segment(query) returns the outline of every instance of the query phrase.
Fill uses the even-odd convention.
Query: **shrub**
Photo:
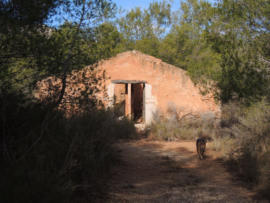
[[[214,132],[215,134],[214,127],[216,124],[214,117],[205,118],[206,115],[201,117],[195,116],[191,114],[187,114],[180,117],[178,113],[174,113],[170,110],[170,116],[166,118],[158,114],[154,116],[155,119],[153,123],[150,127],[150,138],[160,140],[172,141],[175,140],[192,140],[199,136],[202,134],[205,136],[211,137]]]
[[[113,143],[120,138],[126,138],[135,134],[135,129],[133,125],[126,120],[118,121],[111,112],[103,110],[92,110],[78,116],[67,118],[60,112],[54,110],[48,106],[40,103],[30,102],[21,95],[14,95],[8,94],[1,97],[1,113],[0,125],[2,134],[0,146],[1,152],[1,161],[0,176],[1,182],[0,189],[1,193],[0,202],[72,202],[83,199],[89,201],[93,200],[99,196],[106,194],[106,184],[107,180],[110,175],[110,169],[116,158]]]
[[[210,146],[220,154],[229,168],[251,186],[255,186],[258,190],[268,198],[270,198],[269,194],[270,188],[270,104],[264,100],[248,107],[240,104],[241,103],[231,103],[223,105],[221,118],[218,126],[216,121],[210,117],[204,115],[199,118],[191,115],[187,115],[179,117],[175,110],[171,110],[171,117],[165,118],[160,115],[155,115],[156,120],[154,122],[150,127],[150,138],[155,139],[168,141],[182,139],[187,139],[189,140],[201,135],[205,135],[212,138],[213,142]]]
[[[229,104],[225,106],[221,122],[221,126],[218,130],[214,138],[214,146],[217,150],[222,151],[223,156],[231,168],[235,172],[246,181],[255,186],[262,191],[270,190],[269,184],[270,180],[270,110],[270,106],[266,101],[262,101],[247,108],[234,104]],[[265,193],[269,197],[269,193]]]

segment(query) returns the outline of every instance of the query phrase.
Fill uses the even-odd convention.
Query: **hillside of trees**
[[[0,180],[1,202],[17,202],[21,199],[25,202],[75,202],[81,198],[92,200],[106,192],[106,181],[110,173],[111,166],[116,162],[114,154],[113,143],[124,137],[133,137],[136,133],[133,124],[126,120],[117,120],[112,112],[91,107],[85,113],[67,118],[57,108],[62,101],[65,91],[67,75],[74,70],[79,70],[86,66],[128,50],[137,50],[161,59],[166,62],[186,70],[196,84],[203,86],[205,91],[214,91],[216,100],[222,103],[223,109],[220,128],[230,129],[230,135],[219,133],[213,137],[218,142],[232,146],[226,153],[228,160],[238,167],[235,171],[247,166],[250,170],[243,176],[263,191],[270,189],[270,105],[270,0],[219,0],[212,4],[205,0],[183,0],[179,10],[172,10],[170,1],[163,0],[151,3],[147,9],[137,7],[123,12],[113,0],[0,0],[0,127],[1,131],[0,152]],[[62,83],[61,90],[48,101],[37,101],[33,95],[37,82],[49,76],[58,76]],[[235,149],[239,150],[236,156],[227,156]],[[93,78],[93,83],[98,82]]]

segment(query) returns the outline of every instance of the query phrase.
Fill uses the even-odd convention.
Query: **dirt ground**
[[[121,156],[121,163],[114,169],[112,179],[110,183],[110,191],[109,198],[106,202],[116,203],[129,202],[196,202],[263,202],[265,201],[256,201],[252,199],[253,193],[249,191],[245,188],[225,170],[221,162],[216,160],[212,151],[208,149],[206,159],[199,160],[195,152],[195,142],[163,142],[140,140],[141,141],[121,142],[116,146]]]

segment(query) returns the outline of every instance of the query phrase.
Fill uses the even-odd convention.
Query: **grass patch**
[[[195,116],[191,114],[187,114],[181,117],[177,116],[179,115],[175,113],[170,115],[170,116],[166,118],[160,115],[154,116],[155,120],[149,128],[149,139],[170,141],[183,140],[195,140],[197,137],[202,136],[212,137],[215,132],[215,127],[216,123],[213,117],[207,117],[207,118]]]

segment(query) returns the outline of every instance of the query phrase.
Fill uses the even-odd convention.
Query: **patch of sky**
[[[127,12],[134,8],[139,7],[143,9],[147,9],[151,3],[156,2],[161,2],[164,0],[113,0],[111,1],[117,5],[118,10],[116,14],[116,18],[123,16]],[[75,20],[75,22],[79,20],[74,18],[76,15],[75,11],[72,10],[72,6],[68,11],[65,9],[60,7],[57,11],[57,14],[52,16],[52,17],[47,20],[46,25],[57,28],[61,25],[66,21],[70,21],[70,22]],[[185,1],[186,0],[166,0],[171,4],[171,8],[172,12],[178,12],[180,11],[181,3]],[[207,0],[213,5],[219,1],[220,0]],[[92,22],[90,23],[94,24],[97,22]]]
[[[162,0],[113,0],[113,2],[115,2],[117,6],[125,10],[131,10],[132,8],[139,7],[146,9],[147,9],[150,3],[157,2],[162,2]],[[179,9],[181,5],[181,2],[183,2],[186,0],[168,0],[169,3],[170,1],[172,8],[172,10],[175,11]],[[210,2],[212,4],[216,3],[219,0],[208,0],[208,2]]]

